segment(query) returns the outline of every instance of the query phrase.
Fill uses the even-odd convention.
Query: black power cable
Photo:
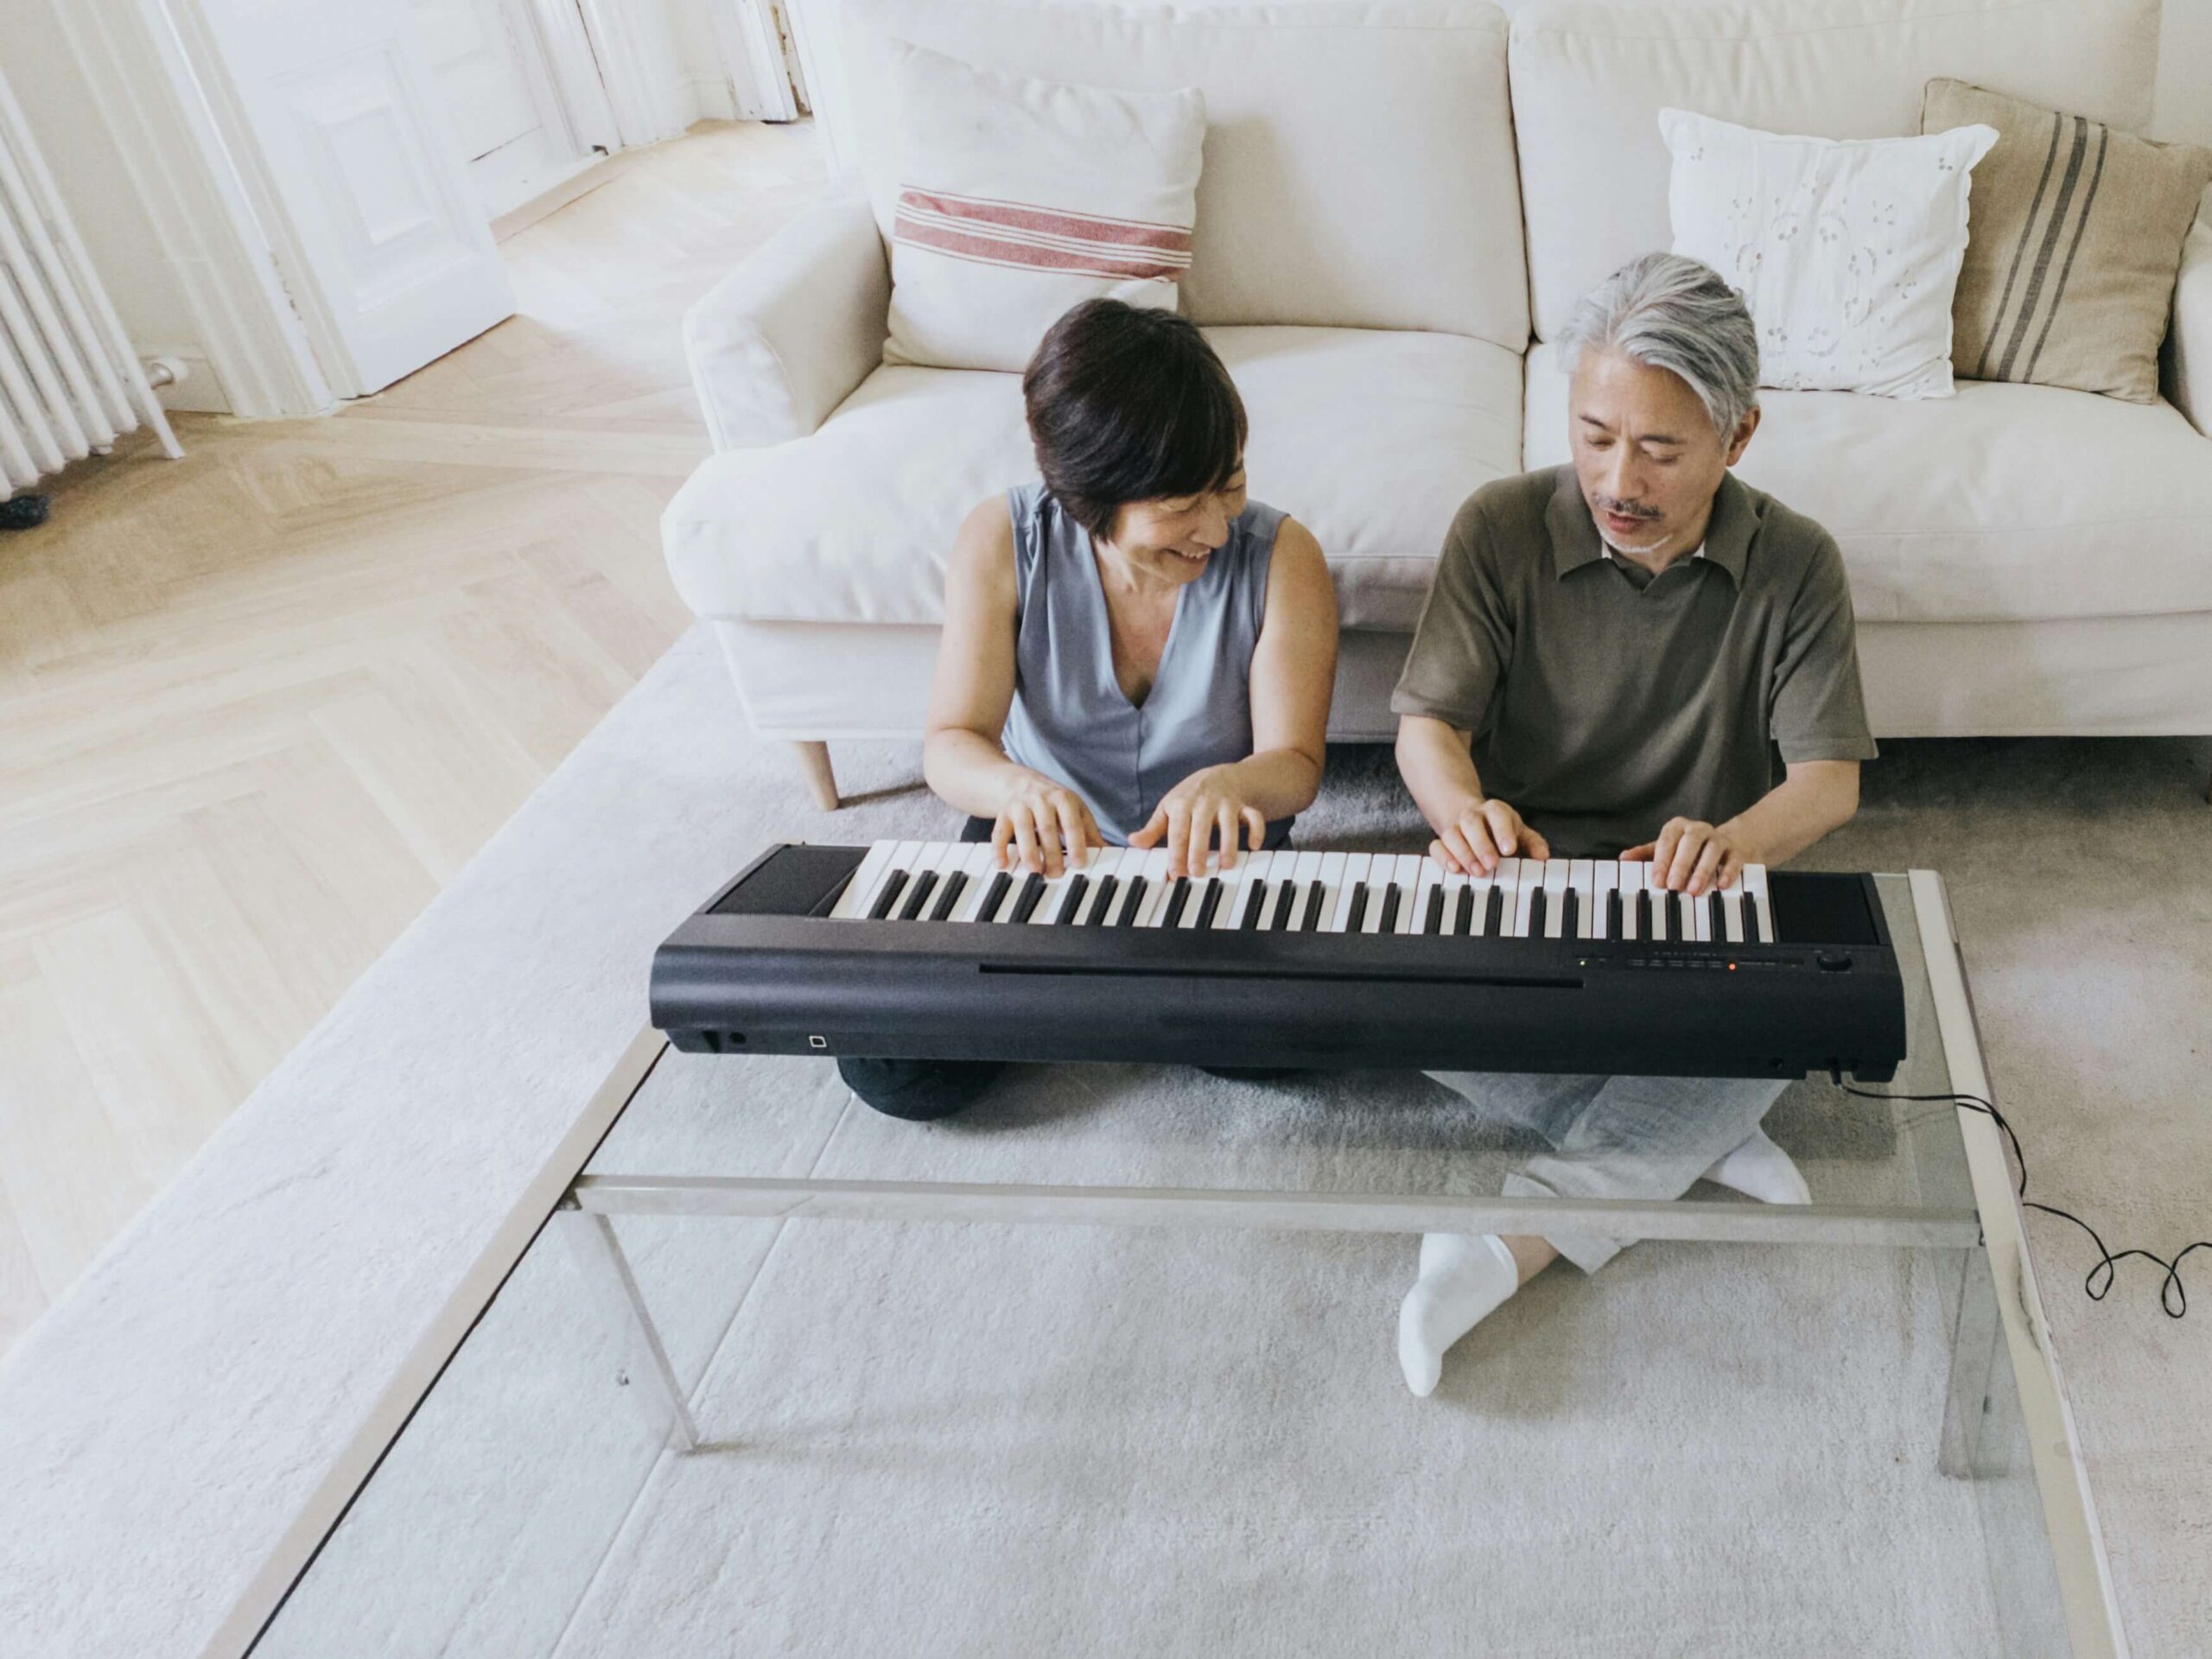
[[[2099,1260],[2083,1281],[2083,1291],[2092,1300],[2102,1301],[2113,1288],[2118,1262],[2137,1255],[2157,1264],[2164,1270],[2159,1293],[2161,1306],[2170,1318],[2184,1318],[2189,1305],[2180,1273],[2181,1263],[2196,1250],[2212,1250],[2212,1239],[2196,1241],[2186,1246],[2170,1260],[2145,1249],[2131,1248],[2114,1252],[2109,1249],[2094,1227],[2069,1211],[2027,1199],[2028,1172],[2018,1133],[1991,1102],[1971,1095],[1942,1093],[1899,1095],[1871,1090],[1843,1083],[1837,1077],[1835,1084],[1847,1094],[1871,1100],[1906,1103],[1945,1103],[1981,1112],[1992,1119],[2008,1141],[2018,1172],[2016,1194],[2024,1207],[2067,1220],[2088,1233],[2099,1252]]]

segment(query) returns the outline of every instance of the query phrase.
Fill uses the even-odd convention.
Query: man
[[[1741,297],[1701,264],[1657,253],[1633,261],[1584,298],[1562,339],[1573,463],[1485,486],[1457,514],[1392,707],[1402,717],[1395,753],[1403,778],[1436,836],[1431,855],[1457,871],[1490,873],[1502,856],[1648,859],[1655,884],[1696,896],[1732,883],[1745,863],[1783,861],[1853,815],[1861,761],[1876,754],[1864,713],[1849,598],[1839,550],[1823,529],[1731,475],[1758,425],[1757,335]],[[1758,1126],[1783,1085],[1765,1080],[1488,1075],[1439,1073],[1439,1080],[1539,1135],[1552,1147],[1504,1182],[1506,1194],[1672,1199],[1703,1175],[1770,1202],[1808,1202],[1802,1175]],[[1400,1363],[1416,1395],[1434,1389],[1446,1348],[1560,1255],[1594,1272],[1620,1241],[1560,1233],[1548,1237],[1425,1236],[1419,1277],[1400,1313]]]

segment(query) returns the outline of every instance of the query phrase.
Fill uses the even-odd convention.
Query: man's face
[[[1758,410],[1751,410],[1731,439],[1724,443],[1700,400],[1684,380],[1669,371],[1646,365],[1613,348],[1591,348],[1582,353],[1571,381],[1569,416],[1573,458],[1580,485],[1603,539],[1614,550],[1643,563],[1660,563],[1695,549],[1704,539],[1711,503],[1728,467],[1740,456],[1758,423]]]

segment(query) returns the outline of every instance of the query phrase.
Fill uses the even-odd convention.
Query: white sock
[[[1707,1170],[1703,1178],[1765,1204],[1809,1205],[1812,1201],[1808,1185],[1789,1156],[1758,1127],[1746,1139]]]
[[[1402,1303],[1398,1357],[1408,1387],[1416,1396],[1427,1397],[1438,1384],[1444,1352],[1512,1294],[1519,1283],[1519,1265],[1499,1236],[1431,1233],[1423,1236],[1420,1255],[1420,1276]]]

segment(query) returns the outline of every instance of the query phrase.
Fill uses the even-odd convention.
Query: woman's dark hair
[[[1132,502],[1198,494],[1224,486],[1241,466],[1248,426],[1244,407],[1228,372],[1193,323],[1173,312],[1101,298],[1081,302],[1063,315],[1044,336],[1023,377],[1025,407],[1038,467],[1047,488],[1066,512],[1096,537],[1108,538],[1120,507]]]

